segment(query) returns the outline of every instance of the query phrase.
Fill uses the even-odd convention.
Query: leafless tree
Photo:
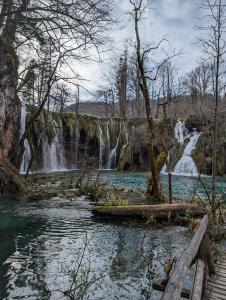
[[[79,111],[80,97],[80,85],[76,85],[76,89],[75,98],[76,102],[75,105],[75,113],[78,113]]]
[[[127,101],[130,105],[132,110],[132,116],[141,117],[143,112],[143,97],[142,97],[140,88],[139,83],[139,70],[136,58],[136,53],[132,52],[132,53],[129,58],[128,67],[128,78],[127,97]]]
[[[48,78],[46,81],[46,92],[43,93],[45,100],[40,107],[42,109],[46,103],[53,83],[57,77],[57,73],[63,64],[70,68],[69,61],[74,60],[89,59],[90,57],[88,50],[92,47],[98,48],[103,45],[103,33],[106,29],[107,24],[111,21],[110,14],[110,1],[106,0],[101,1],[97,0],[81,0],[75,1],[53,0],[38,1],[30,0],[1,0],[0,5],[0,112],[0,153],[1,175],[7,178],[9,172],[18,176],[10,162],[12,150],[16,134],[20,111],[20,103],[17,90],[19,82],[19,69],[21,57],[28,56],[32,51],[36,54],[39,49],[46,45],[51,43],[51,52],[55,52],[54,62],[49,62],[49,65],[54,67],[49,70]],[[22,149],[19,156],[21,156],[23,151],[22,141],[21,143]]]
[[[127,94],[128,74],[128,50],[126,45],[125,48],[122,54],[119,59],[119,62],[117,68],[117,78],[118,94],[120,110],[120,117],[124,119],[126,118],[127,98]]]
[[[217,203],[216,194],[216,186],[217,164],[217,150],[218,128],[218,117],[220,96],[224,88],[221,83],[221,79],[225,72],[224,67],[224,59],[226,51],[225,33],[226,31],[226,6],[224,1],[220,0],[203,0],[201,3],[201,8],[205,16],[202,23],[199,28],[203,33],[204,37],[199,39],[200,44],[201,43],[206,60],[208,60],[212,67],[213,80],[214,100],[213,122],[212,131],[213,140],[212,151],[212,184],[211,209],[213,220],[215,220],[216,214],[216,207]]]
[[[182,83],[185,90],[185,94],[191,97],[193,113],[195,115],[201,113],[202,117],[206,118],[207,117],[205,113],[204,112],[204,102],[208,96],[211,92],[211,65],[208,63],[202,62],[200,65],[186,75],[183,79]],[[198,107],[198,112],[197,110]]]
[[[130,0],[130,2],[133,8],[131,15],[132,15],[134,21],[136,40],[136,54],[139,71],[139,76],[140,80],[139,83],[142,94],[145,102],[146,114],[147,119],[150,133],[149,148],[150,159],[152,176],[149,178],[149,182],[147,190],[147,197],[152,200],[159,201],[163,199],[162,188],[161,184],[160,173],[162,166],[158,161],[154,151],[154,144],[156,136],[151,108],[150,95],[149,86],[148,81],[155,81],[158,75],[161,66],[171,59],[175,54],[171,56],[166,56],[161,63],[157,64],[149,69],[146,64],[148,56],[150,57],[154,50],[158,50],[162,43],[166,41],[164,38],[158,44],[149,46],[143,47],[141,42],[139,30],[139,25],[143,15],[145,8],[143,5],[143,0],[140,0],[137,2]],[[167,149],[164,149],[165,158],[167,157]],[[161,162],[164,161],[165,159],[162,159]]]
[[[161,66],[157,79],[158,83],[159,91],[157,94],[158,98],[157,99],[157,105],[158,107],[162,107],[164,120],[165,119],[167,118],[167,113],[166,109],[168,104],[175,99],[178,94],[176,83],[176,74],[175,69],[171,62],[167,61],[166,63]]]

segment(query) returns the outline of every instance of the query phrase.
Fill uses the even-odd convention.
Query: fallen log
[[[123,217],[148,219],[151,217],[158,219],[165,219],[174,218],[178,216],[181,217],[189,216],[194,217],[199,217],[204,216],[205,212],[203,208],[197,205],[189,204],[162,204],[158,205],[140,205],[118,206],[98,206],[94,207],[92,211],[93,211],[94,215],[103,215],[115,217]]]

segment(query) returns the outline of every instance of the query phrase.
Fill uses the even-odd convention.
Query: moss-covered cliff
[[[149,170],[150,163],[148,154],[149,132],[147,122],[145,118],[132,118],[125,121],[118,118],[100,118],[86,114],[76,114],[71,112],[57,113],[48,113],[44,111],[29,130],[28,139],[33,158],[32,169],[35,170],[50,171],[56,169],[71,169],[85,167],[112,169],[135,171]],[[173,171],[176,164],[182,156],[189,139],[185,139],[184,143],[179,143],[174,135],[174,129],[176,121],[164,120],[155,120],[156,139],[154,149],[157,156],[162,153],[166,148],[169,152],[167,166],[167,171]],[[212,138],[206,126],[199,120],[190,118],[186,122],[186,127],[191,131],[194,127],[203,132],[199,138],[195,149],[192,153],[192,157],[200,173],[207,174],[211,174],[211,164]],[[226,131],[222,129],[219,132],[217,149],[218,153],[218,175],[226,174]],[[30,108],[27,118],[28,121],[34,109],[34,108]]]
[[[87,114],[77,114],[69,112],[59,113],[48,113],[44,111],[30,129],[28,136],[29,145],[34,153],[34,157],[32,167],[33,170],[43,170],[52,168],[51,163],[47,161],[52,161],[54,155],[58,157],[54,158],[54,164],[65,164],[61,167],[66,169],[78,168],[86,162],[86,166],[98,168],[101,160],[102,168],[116,168],[119,170],[149,170],[149,164],[148,145],[149,137],[149,133],[146,119],[128,119],[127,121],[116,118],[112,119],[95,117]],[[162,143],[169,150],[175,142],[172,128],[174,126],[168,121],[163,121],[155,120],[155,129],[157,133],[155,148],[156,155],[163,151]],[[27,120],[31,117],[33,107],[27,115]]]

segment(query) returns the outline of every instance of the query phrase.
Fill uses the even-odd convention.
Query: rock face
[[[77,114],[69,112],[61,113],[47,113],[44,111],[30,129],[27,140],[25,144],[25,153],[21,168],[21,172],[25,172],[30,161],[32,158],[32,164],[31,171],[40,171],[44,172],[59,171],[89,167],[103,169],[134,170],[148,170],[150,165],[148,151],[148,144],[149,138],[148,127],[146,119],[138,119],[134,118],[126,121],[118,118],[100,118],[85,114]],[[156,154],[160,154],[163,150],[162,146],[162,140],[169,150],[175,142],[172,126],[169,121],[156,121],[155,124],[158,135],[155,147]],[[24,124],[29,118],[31,114],[31,108],[24,117],[24,111],[21,120],[21,129],[23,132]]]
[[[192,156],[200,172],[200,173],[204,174],[211,175],[212,171],[212,136],[210,132],[203,132],[200,137],[195,149],[193,152]],[[220,131],[219,129],[217,148],[217,173],[218,175],[222,175],[226,174],[226,131],[222,129]]]
[[[150,164],[148,152],[148,148],[149,134],[147,121],[143,118],[132,118],[125,121],[118,118],[101,118],[86,114],[76,114],[71,112],[57,113],[48,113],[44,111],[30,129],[27,140],[25,144],[25,153],[21,168],[21,172],[26,172],[28,164],[32,159],[31,171],[37,171],[46,172],[70,170],[82,168],[109,169],[113,169],[133,171],[144,171],[150,169]],[[163,168],[165,172],[169,171],[173,172],[183,157],[185,161],[193,161],[198,173],[207,174],[211,174],[211,137],[199,120],[190,119],[185,122],[165,120],[155,120],[156,140],[154,148],[156,155],[162,154],[165,148],[169,150],[167,163],[165,167]],[[226,174],[226,132],[222,131],[218,148],[218,175]],[[21,132],[30,117],[31,113],[34,108],[30,108],[27,113],[24,109],[21,119]],[[188,147],[190,142],[191,145],[194,139],[196,143]],[[194,131],[199,136],[194,137]],[[191,150],[187,153],[188,148]],[[199,135],[199,131],[203,133]]]

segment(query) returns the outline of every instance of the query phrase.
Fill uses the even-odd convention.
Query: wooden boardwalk
[[[215,273],[209,277],[208,276],[207,281],[206,285],[203,299],[210,300],[226,300],[226,253],[221,253],[216,260],[214,264]]]
[[[226,252],[212,251],[214,249],[208,235],[207,229],[208,225],[208,217],[206,214],[201,221],[189,245],[182,254],[180,258],[176,261],[175,265],[171,271],[170,276],[159,283],[154,281],[153,288],[163,292],[161,300],[180,300],[182,295],[185,298],[192,300],[226,300]],[[195,264],[195,270],[192,288],[189,290],[183,288],[184,282],[189,269]]]

